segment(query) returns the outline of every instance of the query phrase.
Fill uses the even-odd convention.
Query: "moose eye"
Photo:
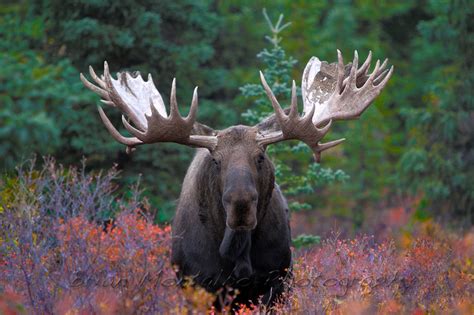
[[[257,162],[258,164],[262,164],[265,160],[265,155],[262,153],[258,155],[257,158]]]

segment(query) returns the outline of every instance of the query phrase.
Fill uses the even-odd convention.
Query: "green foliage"
[[[474,13],[474,6],[468,1],[454,1],[448,2],[430,1],[426,11],[432,18],[419,23],[417,29],[421,35],[412,42],[411,66],[412,76],[404,88],[414,87],[415,91],[409,99],[414,100],[400,112],[406,120],[406,125],[409,136],[408,147],[400,159],[401,184],[411,192],[423,191],[425,199],[430,200],[429,206],[439,214],[456,213],[474,220],[474,174],[473,163],[474,131],[473,118],[474,102],[473,98],[474,80],[472,59],[474,43],[474,36],[472,32]],[[423,78],[423,84],[414,85],[414,81]]]
[[[300,249],[304,247],[306,247],[317,244],[320,244],[321,240],[320,236],[302,234],[292,239],[292,243],[293,245],[296,249]]]
[[[317,208],[326,216],[337,216],[360,227],[365,218],[375,215],[381,204],[391,206],[406,195],[423,195],[421,211],[450,218],[453,213],[472,222],[474,205],[473,142],[473,79],[472,75],[473,37],[473,4],[466,0],[434,1],[298,1],[278,0],[266,3],[269,13],[281,12],[292,22],[290,27],[281,21],[278,25],[271,25],[270,46],[265,48],[266,22],[261,16],[262,3],[248,0],[212,1],[142,1],[37,0],[0,3],[0,155],[0,170],[9,172],[32,153],[54,155],[62,164],[76,164],[86,155],[90,169],[110,168],[115,163],[122,169],[121,186],[125,191],[141,173],[145,192],[154,206],[165,210],[159,214],[160,221],[170,219],[186,167],[191,159],[192,149],[170,144],[140,147],[133,156],[125,155],[123,147],[112,140],[100,121],[95,108],[98,98],[83,87],[77,76],[91,64],[100,71],[104,60],[108,60],[113,72],[128,69],[152,73],[158,88],[166,101],[172,77],[178,78],[178,99],[182,113],[186,112],[194,86],[199,85],[200,99],[199,120],[217,129],[236,124],[241,114],[246,122],[253,124],[273,111],[260,84],[243,85],[255,81],[258,66],[264,65],[265,75],[282,105],[288,102],[291,79],[300,77],[306,61],[313,55],[330,62],[336,59],[336,48],[341,49],[347,61],[357,48],[362,59],[372,49],[375,58],[389,57],[396,70],[386,89],[357,122],[335,123],[328,138],[348,138],[345,143],[323,154],[323,165],[332,169],[343,169],[350,179],[342,172],[328,171],[310,160],[311,154],[304,144],[293,143],[270,146],[270,154],[276,163],[278,181],[289,196],[292,210]],[[106,108],[116,126],[120,125],[120,115]],[[283,50],[279,37],[283,29]]]
[[[41,98],[41,92],[33,91],[32,87],[36,84],[36,79],[42,79],[48,71],[39,67],[42,62],[39,57],[32,51],[28,51],[28,46],[21,37],[25,36],[33,39],[37,37],[31,30],[36,21],[31,22],[23,27],[19,27],[18,19],[11,15],[2,17],[2,23],[4,27],[0,29],[0,37],[5,39],[0,42],[0,65],[2,69],[0,76],[0,101],[2,105],[0,109],[0,155],[4,157],[1,161],[1,168],[13,168],[19,159],[33,151],[42,150],[49,153],[59,145],[59,138],[54,121],[45,115],[45,103],[37,104],[33,99]],[[14,41],[19,43],[15,50],[9,47]],[[32,93],[24,98],[24,93]]]
[[[80,110],[82,105],[93,101],[93,94],[85,91],[77,78],[77,71],[66,58],[55,62],[47,62],[43,54],[38,47],[38,42],[44,31],[40,19],[27,15],[23,20],[19,15],[11,14],[3,17],[0,35],[4,39],[1,44],[0,63],[2,70],[0,74],[0,101],[3,105],[0,109],[0,154],[4,157],[0,163],[0,169],[5,170],[13,169],[22,159],[29,158],[33,152],[41,154],[55,154],[60,151],[62,158],[71,162],[77,162],[82,154],[89,154],[95,152],[89,149],[99,147],[104,141],[96,135],[98,128],[85,112]],[[81,138],[77,139],[79,134]]]

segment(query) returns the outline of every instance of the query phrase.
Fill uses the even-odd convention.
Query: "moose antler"
[[[90,83],[81,72],[80,77],[85,86],[102,97],[102,102],[117,108],[122,112],[122,120],[124,127],[135,137],[125,137],[120,134],[110,121],[102,108],[98,106],[100,116],[107,129],[117,141],[132,148],[139,144],[162,142],[173,142],[196,147],[202,147],[213,150],[217,144],[217,137],[192,134],[193,127],[195,122],[198,104],[197,87],[195,88],[190,110],[188,116],[184,118],[179,113],[176,97],[176,79],[172,83],[170,102],[170,115],[168,116],[161,96],[154,85],[150,73],[146,82],[138,72],[134,77],[129,72],[117,73],[117,79],[113,78],[110,74],[107,62],[104,62],[104,75],[98,77],[91,66],[89,69],[90,75],[97,85]],[[131,125],[125,116],[129,118],[135,127]]]
[[[311,148],[317,161],[319,161],[321,152],[337,145],[346,139],[341,139],[325,143],[319,142],[329,130],[333,121],[358,118],[381,91],[391,77],[393,70],[393,66],[389,70],[385,70],[387,59],[380,67],[380,61],[376,62],[375,68],[371,74],[367,75],[371,59],[371,52],[362,66],[358,69],[358,55],[356,50],[353,62],[345,67],[341,53],[338,49],[338,63],[329,65],[325,62],[321,62],[315,57],[311,58],[304,71],[302,83],[302,89],[304,108],[303,117],[298,114],[297,104],[296,85],[293,80],[290,111],[287,116],[284,112],[267,83],[262,73],[260,72],[262,84],[273,106],[280,130],[267,134],[257,136],[257,140],[262,146],[286,140],[296,139],[304,142]],[[349,70],[348,74],[345,68]]]
[[[380,66],[380,61],[377,60],[375,67],[370,75],[367,74],[370,67],[372,56],[372,52],[370,52],[366,60],[362,66],[358,69],[358,54],[355,50],[353,62],[345,67],[341,53],[338,49],[338,64],[334,63],[329,65],[315,57],[311,58],[304,70],[302,82],[302,93],[305,113],[311,112],[314,106],[315,110],[313,117],[313,123],[317,126],[329,120],[345,120],[358,118],[380,93],[392,75],[393,69],[393,65],[389,70],[385,68],[388,62],[387,58]]]

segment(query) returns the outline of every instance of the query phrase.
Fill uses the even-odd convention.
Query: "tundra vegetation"
[[[357,122],[334,124],[329,139],[348,138],[348,142],[324,153],[321,164],[312,162],[307,146],[292,141],[268,147],[268,158],[274,162],[276,180],[289,202],[292,232],[293,278],[284,280],[291,288],[272,307],[263,300],[241,307],[239,313],[260,313],[271,308],[282,313],[428,313],[447,312],[471,314],[473,306],[473,148],[472,43],[473,4],[466,0],[387,3],[373,1],[309,2],[277,1],[267,5],[268,18],[261,18],[261,7],[251,1],[201,2],[142,2],[80,1],[57,2],[44,0],[0,3],[0,140],[1,166],[0,213],[0,313],[213,313],[214,295],[191,285],[180,288],[170,264],[171,230],[169,225],[184,174],[195,150],[172,144],[140,147],[128,156],[100,124],[94,105],[98,98],[83,87],[77,76],[90,64],[100,70],[105,59],[117,70],[139,70],[152,73],[165,100],[173,77],[179,78],[178,97],[181,105],[192,98],[192,86],[200,85],[199,121],[219,129],[242,122],[252,126],[272,111],[271,104],[258,80],[258,69],[262,70],[280,104],[290,104],[291,78],[298,79],[311,55],[334,62],[336,47],[348,56],[357,48],[364,60],[371,49],[375,58],[388,57],[397,70],[384,91]],[[222,310],[230,312],[233,291],[220,295]],[[111,112],[110,118],[117,127],[120,117]],[[281,11],[291,24],[276,18]],[[33,154],[55,156],[32,160]]]

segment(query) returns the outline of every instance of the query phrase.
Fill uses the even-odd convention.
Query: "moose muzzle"
[[[226,179],[224,189],[222,200],[226,215],[226,226],[235,231],[252,230],[257,226],[257,213],[258,193],[255,187],[255,183],[253,178],[251,172],[244,170],[239,169],[230,171]]]

